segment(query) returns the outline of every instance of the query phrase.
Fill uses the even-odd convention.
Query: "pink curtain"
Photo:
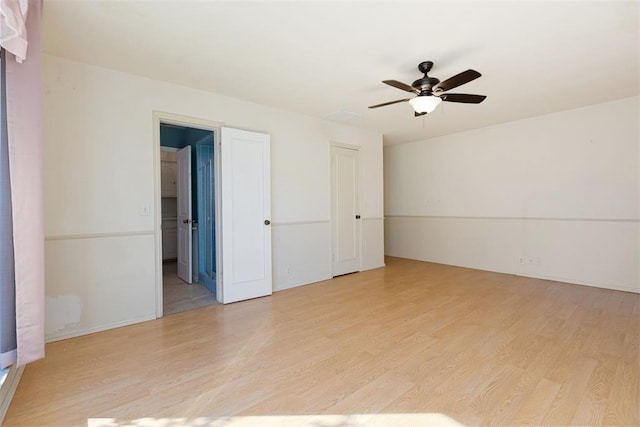
[[[11,54],[6,54],[6,106],[10,179],[11,184],[15,271],[17,360],[19,366],[44,357],[44,238],[43,205],[43,93],[41,35],[41,21],[42,5],[41,0],[29,0],[26,27],[28,47],[25,60],[20,64]]]

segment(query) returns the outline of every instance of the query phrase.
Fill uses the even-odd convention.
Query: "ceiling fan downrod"
[[[424,74],[423,78],[415,80],[412,84],[414,88],[420,91],[420,95],[427,94],[432,94],[431,89],[439,83],[440,83],[440,80],[436,78],[428,76],[428,72],[432,69],[433,65],[433,61],[424,61],[418,65],[418,70]]]

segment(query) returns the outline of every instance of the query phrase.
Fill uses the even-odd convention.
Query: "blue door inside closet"
[[[196,145],[197,200],[198,220],[198,274],[199,282],[215,294],[216,290],[216,264],[215,241],[215,219],[214,208],[215,204],[214,167],[214,155],[213,132],[209,138],[199,141]]]

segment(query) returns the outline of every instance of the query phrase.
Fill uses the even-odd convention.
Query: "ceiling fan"
[[[433,61],[426,61],[419,64],[417,69],[425,75],[423,77],[415,81],[410,85],[394,80],[384,80],[383,83],[408,92],[418,95],[412,98],[402,99],[370,106],[367,108],[375,108],[408,101],[415,110],[415,116],[421,116],[431,112],[443,101],[451,102],[477,104],[482,102],[487,97],[482,95],[451,93],[444,93],[447,91],[467,83],[478,78],[482,75],[474,70],[470,69],[456,75],[442,82],[438,78],[427,76],[433,65]]]

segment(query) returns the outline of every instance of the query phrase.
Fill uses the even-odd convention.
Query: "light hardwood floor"
[[[276,293],[272,296],[234,304],[210,306],[149,322],[49,344],[45,358],[28,366],[5,420],[5,426],[87,425],[89,418],[100,417],[105,425],[312,425],[316,426],[397,425],[558,425],[639,425],[639,380],[640,295],[388,257],[386,267]]]

